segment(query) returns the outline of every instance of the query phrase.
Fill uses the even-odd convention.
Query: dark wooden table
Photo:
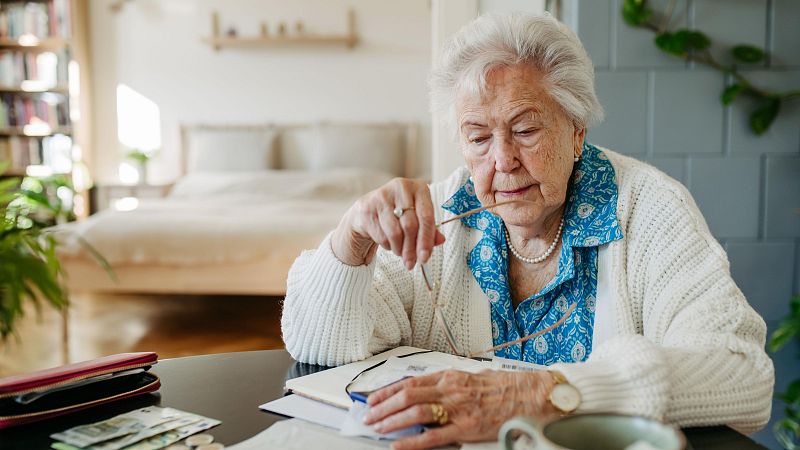
[[[53,441],[48,435],[75,426],[104,420],[127,411],[151,405],[168,406],[221,420],[222,424],[208,431],[221,443],[231,445],[255,435],[283,417],[261,411],[258,406],[283,395],[284,380],[325,369],[297,363],[283,350],[261,351],[219,354],[172,359],[159,362],[152,370],[160,376],[162,384],[159,394],[151,394],[45,421],[0,431],[0,449],[29,450],[48,449]],[[765,448],[728,427],[684,428],[690,447],[697,450],[760,449]]]

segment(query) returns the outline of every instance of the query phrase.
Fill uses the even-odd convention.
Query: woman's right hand
[[[435,226],[434,209],[427,184],[419,180],[396,178],[383,186],[363,196],[345,214],[332,236],[331,247],[335,256],[345,264],[356,266],[370,263],[376,253],[378,245],[402,258],[406,267],[411,270],[418,261],[423,263],[428,260],[434,247],[443,243],[445,239]],[[394,213],[395,208],[400,208],[404,211],[399,219]]]

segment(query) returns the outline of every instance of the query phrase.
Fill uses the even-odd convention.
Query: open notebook
[[[286,381],[285,388],[296,394],[332,405],[341,408],[348,409],[352,402],[344,388],[362,372],[380,362],[393,357],[398,357],[418,353],[402,360],[407,362],[434,368],[433,370],[455,369],[470,372],[477,372],[488,369],[503,370],[539,370],[541,366],[496,358],[492,360],[477,360],[440,352],[430,352],[420,348],[403,346],[379,354],[361,361],[348,364],[320,372],[292,379]]]

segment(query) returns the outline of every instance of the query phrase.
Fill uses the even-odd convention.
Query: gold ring
[[[449,417],[448,413],[442,405],[438,403],[431,404],[431,408],[434,419],[434,421],[440,425],[446,425],[449,421]]]
[[[400,207],[396,207],[392,212],[399,220],[405,212],[409,210],[413,210],[415,208],[413,207],[402,208]]]

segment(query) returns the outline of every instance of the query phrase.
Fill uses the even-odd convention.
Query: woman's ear
[[[576,158],[580,158],[582,154],[586,130],[585,126],[574,124],[574,132],[573,139],[574,155]]]

